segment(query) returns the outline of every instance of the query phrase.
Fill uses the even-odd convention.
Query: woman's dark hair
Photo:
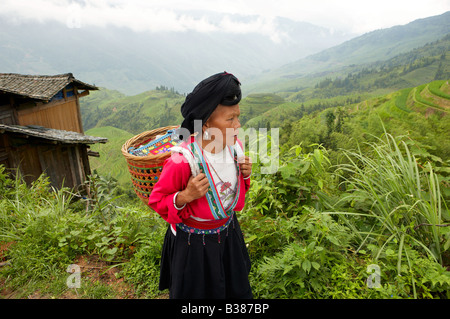
[[[238,104],[241,98],[241,93],[240,84],[237,80],[233,79],[232,79],[229,84],[227,90],[223,99],[220,104],[227,106],[232,106]]]
[[[211,76],[201,81],[187,97],[181,107],[181,112],[184,118],[181,127],[189,131],[191,134],[195,132],[194,121],[199,120],[205,123],[209,117],[219,104],[230,106],[238,104],[241,99],[240,81],[231,73],[223,72]]]

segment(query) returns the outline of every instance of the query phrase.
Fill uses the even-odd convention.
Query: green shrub
[[[352,236],[351,232],[346,227],[339,224],[329,215],[321,213],[312,208],[307,208],[304,212],[303,218],[296,218],[295,228],[291,226],[290,231],[295,233],[296,237],[294,241],[284,246],[280,252],[276,253],[273,257],[265,256],[253,274],[254,291],[258,297],[267,298],[316,298],[322,295],[330,284],[333,265],[337,263],[346,263],[345,254]]]
[[[448,94],[447,94],[441,90],[442,85],[446,82],[448,82],[449,81],[441,80],[439,81],[434,81],[429,83],[428,87],[430,92],[435,95],[445,99],[449,99],[450,101],[450,95]]]
[[[153,223],[154,221],[153,227],[148,229],[152,230],[144,236],[146,237],[141,239],[140,243],[132,257],[128,262],[124,263],[120,275],[122,277],[128,282],[133,284],[138,295],[143,295],[149,297],[153,297],[160,294],[159,285],[160,260],[164,236],[167,229],[167,223],[158,216],[154,216]]]

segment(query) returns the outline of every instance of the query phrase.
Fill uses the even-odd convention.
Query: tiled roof
[[[99,88],[75,79],[71,72],[69,73],[57,75],[25,75],[10,73],[0,73],[0,93],[10,93],[22,96],[40,100],[48,101],[56,94],[66,86],[71,83],[75,83],[79,89],[96,90]]]
[[[0,124],[0,134],[5,132],[12,132],[21,134],[60,142],[70,144],[85,144],[106,143],[108,140],[102,137],[97,137],[85,135],[81,133],[69,131],[47,128],[40,126],[31,126],[10,125]]]

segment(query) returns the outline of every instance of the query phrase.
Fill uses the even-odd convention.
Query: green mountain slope
[[[180,113],[180,109],[185,97],[176,92],[173,89],[160,88],[142,93],[134,96],[125,96],[116,91],[110,91],[106,89],[102,89],[98,91],[94,91],[87,97],[80,100],[80,105],[83,123],[85,130],[95,127],[112,126],[126,131],[131,133],[138,134],[144,131],[154,129],[160,127],[180,124],[182,117]]]
[[[100,157],[90,157],[91,170],[97,170],[100,175],[105,176],[109,174],[113,177],[118,180],[119,184],[128,188],[132,187],[126,162],[121,152],[121,148],[124,143],[133,136],[133,134],[114,127],[107,126],[103,127],[93,128],[86,131],[86,134],[92,136],[99,136],[108,138],[108,142],[104,144],[96,144],[91,146],[91,151],[99,152]]]
[[[329,106],[324,102],[320,108],[313,109],[314,104],[309,104],[297,110],[305,113],[300,120],[294,121],[287,119],[282,123],[280,131],[280,141],[282,150],[301,143],[305,148],[314,143],[322,144],[330,150],[331,158],[335,161],[339,160],[335,157],[339,148],[355,148],[357,142],[361,143],[372,139],[371,134],[379,136],[384,132],[380,120],[381,119],[389,132],[398,135],[407,135],[422,144],[415,146],[416,153],[425,156],[436,156],[433,161],[444,161],[450,157],[450,142],[448,138],[448,127],[450,127],[450,88],[449,81],[441,80],[424,84],[416,87],[408,88],[373,98],[362,100],[346,105],[338,103],[347,101],[345,97],[338,97],[334,100],[337,105]],[[121,152],[121,145],[135,134],[112,127],[99,127],[88,130],[86,134],[97,136],[107,137],[109,142],[105,144],[93,145],[92,150],[100,153],[100,158],[90,158],[92,169],[96,169],[103,175],[110,173],[125,188],[131,190],[132,188],[126,162]],[[294,106],[293,102],[286,102],[274,95],[251,96],[243,100],[243,116],[252,109],[257,111],[258,101],[264,100],[277,106],[268,111],[274,116],[278,114],[280,107]]]
[[[105,88],[101,88],[97,91],[91,91],[89,95],[80,99],[80,106],[82,117],[83,126],[84,130],[88,130],[96,126],[99,120],[109,115],[112,111],[114,107],[109,107],[108,104],[114,101],[119,100],[125,97],[125,95],[115,90],[109,90]]]
[[[310,75],[321,76],[333,76],[335,72],[348,72],[353,66],[387,60],[395,56],[439,39],[443,37],[450,32],[450,11],[441,15],[415,21],[403,26],[398,26],[387,29],[374,31],[348,41],[342,44],[307,57],[279,68],[254,77],[246,86],[247,92],[278,92],[311,85]]]
[[[180,32],[169,31],[149,32],[143,30],[138,33],[130,28],[110,25],[106,27],[84,26],[80,28],[69,28],[63,23],[54,22],[44,19],[37,24],[34,20],[9,18],[2,15],[0,19],[0,68],[3,72],[43,74],[54,74],[71,72],[88,83],[119,90],[129,95],[137,94],[159,85],[175,86],[181,92],[189,92],[199,80],[211,74],[225,70],[238,74],[241,78],[269,68],[276,67],[340,43],[351,38],[353,34],[331,33],[325,28],[298,21],[276,18],[273,22],[279,32],[288,36],[290,41],[273,42],[269,37],[259,33],[221,32],[198,32],[191,30]],[[219,27],[220,23],[227,15],[205,11],[198,19],[206,18]],[[258,16],[233,15],[233,22],[246,24],[256,20]],[[235,54],[239,47],[239,56]]]
[[[356,148],[358,141],[361,146],[364,141],[372,140],[372,135],[379,136],[383,133],[382,120],[387,131],[395,136],[406,135],[421,144],[416,146],[415,151],[420,155],[436,156],[433,160],[442,163],[450,158],[450,141],[448,137],[448,129],[450,125],[450,89],[449,80],[445,81],[435,81],[415,87],[403,89],[392,93],[345,106],[330,108],[307,115],[301,119],[283,127],[282,131],[285,148],[301,143],[306,146],[315,143],[321,144],[332,150]]]
[[[265,110],[247,118],[245,122],[247,126],[257,127],[269,121],[272,127],[281,126],[286,119],[292,121],[298,119],[305,114],[317,110],[322,110],[328,107],[347,105],[402,89],[416,86],[435,80],[444,80],[450,78],[450,34],[443,38],[411,51],[400,54],[388,60],[358,66],[350,67],[339,73],[320,75],[311,75],[301,80],[304,87],[285,88],[290,91],[277,93],[277,96],[284,98],[287,103],[275,105],[269,109],[261,107],[253,107],[254,110]],[[249,96],[259,96],[251,94]]]
[[[298,79],[294,79],[278,93],[250,93],[241,102],[241,125],[256,127],[266,127],[268,122],[273,127],[281,127],[285,120],[293,121],[314,110],[322,110],[330,106],[346,105],[401,89],[415,86],[435,80],[450,78],[450,34],[441,39],[383,61],[350,66],[338,72],[329,72],[308,75]],[[148,130],[164,126],[180,124],[182,120],[180,109],[185,97],[174,90],[158,86],[157,89],[132,96],[126,96],[119,92],[103,89],[93,92],[88,96],[81,99],[80,106],[85,130],[95,127],[108,126],[116,127],[135,134]],[[248,93],[243,85],[243,94]]]

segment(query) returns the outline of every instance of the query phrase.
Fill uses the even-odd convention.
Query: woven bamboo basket
[[[124,143],[121,150],[127,162],[134,190],[138,197],[147,205],[149,196],[162,171],[162,167],[165,160],[171,156],[171,152],[170,151],[160,154],[155,155],[151,154],[144,156],[137,156],[129,153],[129,149],[132,147],[136,148],[137,147],[148,143],[153,140],[159,135],[164,135],[169,130],[177,128],[180,126],[168,126],[144,132],[135,136]]]

